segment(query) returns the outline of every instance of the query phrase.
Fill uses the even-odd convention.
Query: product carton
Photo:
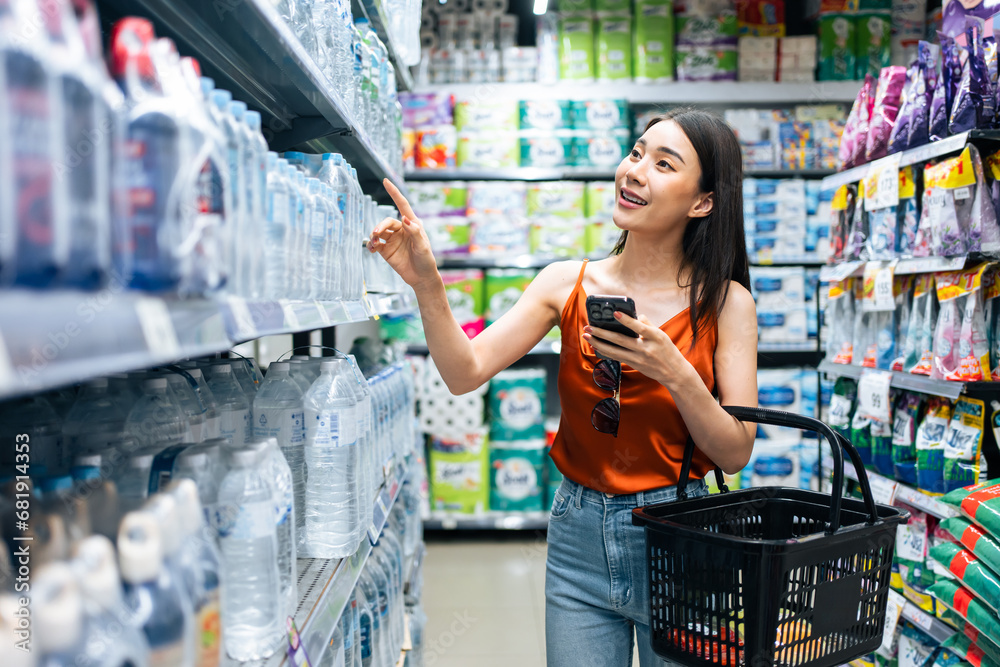
[[[489,453],[488,440],[485,432],[443,436],[432,436],[429,457],[429,482],[430,502],[432,510],[469,514],[485,512],[489,507]]]
[[[558,131],[521,131],[520,136],[520,166],[526,168],[531,167],[550,168],[574,165],[574,133],[570,130],[560,130]]]
[[[596,67],[594,31],[594,20],[589,16],[572,15],[559,17],[559,38],[560,76],[563,81],[590,82],[594,80],[596,72]]]
[[[473,130],[484,131],[509,131],[518,129],[519,107],[517,100],[501,95],[479,97],[472,99],[461,99],[456,101],[454,114],[456,130],[460,132]]]
[[[514,306],[534,278],[535,272],[530,270],[518,269],[491,269],[486,272],[486,320],[488,326],[497,320]]]
[[[627,13],[629,9],[629,3],[625,3],[626,14],[599,18],[597,22],[597,81],[631,80],[633,75],[633,67],[632,58],[633,54],[632,39],[633,32],[631,15]]]
[[[855,15],[834,13],[821,15],[819,22],[819,80],[854,80],[856,73],[856,28]]]
[[[514,131],[463,131],[459,133],[456,155],[457,167],[474,168],[515,168],[519,166],[520,148],[518,133]]]
[[[452,312],[466,334],[472,339],[485,329],[484,287],[484,276],[482,270],[441,270],[441,276],[444,284],[449,305]]]
[[[653,2],[649,0],[636,0],[635,51],[633,62],[634,78],[639,83],[655,83],[672,81],[674,77],[674,20],[671,5]]]
[[[471,233],[470,220],[464,216],[451,216],[443,217],[429,216],[420,217],[434,253],[441,256],[458,255],[467,255],[470,251]]]
[[[534,255],[578,258],[584,253],[585,243],[585,222],[583,218],[568,219],[554,216],[532,218],[530,236],[530,252]]]
[[[544,423],[546,402],[546,372],[544,367],[501,371],[490,383],[488,404],[491,436],[496,440],[505,441],[530,440],[545,437]]]
[[[409,184],[410,195],[409,200],[415,214],[421,218],[435,216],[462,216],[466,214],[468,191],[467,185],[463,182],[423,182],[417,181]]]
[[[584,196],[585,184],[581,182],[569,181],[550,181],[544,182],[529,183],[527,191],[527,213],[530,218],[549,216],[560,217],[567,219],[580,218],[584,216]]]
[[[572,124],[570,112],[571,104],[569,100],[522,100],[519,105],[519,111],[520,127],[522,131],[529,130],[555,130],[567,128],[571,128]]]
[[[630,109],[628,101],[623,99],[609,100],[596,100],[572,101],[570,110],[573,127],[578,130],[600,131],[612,129],[629,129],[631,120]]]
[[[577,166],[603,168],[614,171],[633,147],[631,131],[624,129],[620,129],[593,133],[578,132],[574,138],[574,162]]]
[[[727,45],[713,46],[691,45],[677,45],[677,79],[684,81],[735,81],[737,77],[738,59],[736,47]]]
[[[470,254],[480,256],[492,256],[501,257],[525,255],[529,252],[529,231],[530,227],[526,218],[504,214],[483,214],[470,217],[471,234],[470,245]]]
[[[542,512],[545,495],[544,471],[546,454],[545,439],[543,438],[516,442],[492,442],[490,454],[490,472],[491,482],[490,507],[494,511]]]

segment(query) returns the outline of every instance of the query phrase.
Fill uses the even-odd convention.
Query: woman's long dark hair
[[[691,270],[690,295],[690,316],[693,333],[692,348],[697,341],[699,330],[710,322],[710,317],[720,313],[727,297],[730,281],[735,281],[750,290],[749,263],[746,248],[743,208],[743,173],[741,148],[731,128],[720,118],[704,111],[687,108],[679,108],[653,118],[643,131],[660,122],[673,121],[682,129],[697,153],[701,168],[700,190],[704,193],[714,192],[712,213],[704,217],[691,219],[686,227],[682,243],[684,267]],[[628,231],[623,231],[612,252],[617,255],[623,251],[628,235]]]

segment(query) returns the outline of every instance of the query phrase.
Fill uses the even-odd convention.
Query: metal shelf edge
[[[905,484],[879,474],[870,470],[866,470],[869,481],[880,488],[892,487],[892,498],[907,505],[941,519],[946,519],[959,516],[959,512],[939,500]],[[845,477],[854,481],[858,481],[856,470],[850,465],[845,465]],[[827,470],[832,469],[833,465],[832,457],[825,456],[823,460],[823,468]]]
[[[548,526],[548,513],[544,512],[506,513],[491,513],[483,515],[461,515],[432,512],[430,518],[424,520],[424,530],[453,530],[457,529],[478,530],[545,530]]]
[[[856,365],[836,364],[828,360],[823,360],[817,368],[818,371],[839,377],[860,378],[864,371],[876,371],[892,373],[891,387],[908,390],[920,393],[945,397],[955,401],[965,390],[965,383],[931,379],[925,376],[896,371],[887,371],[862,367]],[[1000,391],[1000,383],[997,390]]]
[[[958,632],[942,621],[924,611],[908,600],[903,607],[902,612],[902,617],[914,624],[938,642],[943,642]]]

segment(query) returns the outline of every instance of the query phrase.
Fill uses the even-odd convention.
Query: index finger
[[[407,200],[395,185],[386,177],[383,181],[383,185],[395,204],[401,215],[413,219],[418,219]]]

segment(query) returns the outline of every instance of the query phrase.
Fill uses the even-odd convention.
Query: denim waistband
[[[601,492],[579,484],[565,477],[561,484],[560,493],[565,497],[571,500],[575,506],[579,507],[582,501],[600,505],[611,505],[625,507],[638,507],[676,500],[677,486],[664,487],[628,494],[613,494]],[[688,483],[686,490],[689,496],[702,495],[707,491],[707,485],[704,480],[693,480]]]

